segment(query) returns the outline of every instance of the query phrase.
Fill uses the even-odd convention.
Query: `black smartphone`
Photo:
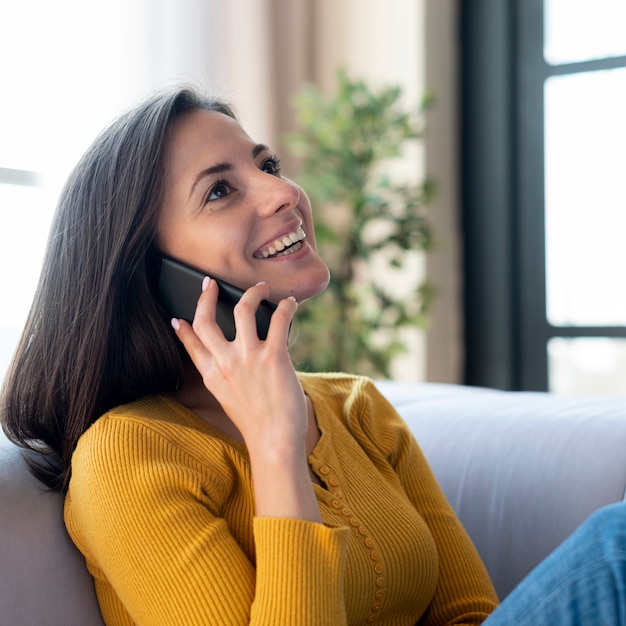
[[[202,281],[207,274],[199,271],[187,265],[168,257],[162,257],[158,285],[159,294],[164,305],[171,316],[185,320],[191,323],[193,319],[198,299],[202,291]],[[235,337],[236,332],[233,311],[235,305],[243,294],[243,290],[220,279],[214,278],[219,286],[219,292],[216,313],[216,320],[226,338],[231,342]],[[277,306],[264,299],[260,304],[256,312],[257,330],[259,338],[264,340],[267,336],[271,316]]]

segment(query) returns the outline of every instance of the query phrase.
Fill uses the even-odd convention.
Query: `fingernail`
[[[256,286],[260,286],[268,284],[264,281],[259,281],[261,282],[256,283]]]
[[[292,301],[296,303],[297,305],[297,298],[296,300],[295,296],[291,295],[290,297],[289,295],[287,299]]]
[[[180,327],[180,323],[178,319],[176,318],[172,318],[171,320],[171,324],[175,331],[178,331]]]
[[[202,290],[204,293],[209,286],[211,282],[211,278],[209,276],[205,276],[203,279],[202,284]]]

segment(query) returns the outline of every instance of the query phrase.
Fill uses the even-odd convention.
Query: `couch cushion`
[[[60,494],[45,492],[28,470],[20,450],[8,441],[0,429],[0,622],[13,626],[31,626],[35,625],[58,626],[103,626],[95,595],[92,579],[86,570],[83,558],[73,545],[66,532],[63,522],[63,499]]]
[[[441,384],[420,385],[381,383],[380,388],[395,404],[408,423],[427,457],[445,493],[474,542],[490,573],[500,597],[504,597],[519,581],[597,508],[625,497],[626,481],[626,397],[567,397],[544,393],[510,392]]]

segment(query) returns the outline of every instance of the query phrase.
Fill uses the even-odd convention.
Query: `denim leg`
[[[495,612],[484,622],[484,626],[626,626],[626,502],[605,506],[593,514],[564,542],[530,573],[504,600]]]

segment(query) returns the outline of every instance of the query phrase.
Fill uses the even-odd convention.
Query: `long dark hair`
[[[185,112],[197,108],[212,110],[234,117],[232,110],[225,104],[188,87],[162,91],[118,119],[100,134],[72,172],[61,194],[51,229],[40,279],[25,328],[4,383],[0,408],[3,430],[12,441],[35,453],[26,457],[35,476],[53,490],[65,492],[69,481],[71,457],[80,436],[99,416],[111,408],[147,395],[173,390],[182,380],[186,358],[154,293],[159,260],[156,251],[157,224],[163,196],[164,156],[172,123]]]

